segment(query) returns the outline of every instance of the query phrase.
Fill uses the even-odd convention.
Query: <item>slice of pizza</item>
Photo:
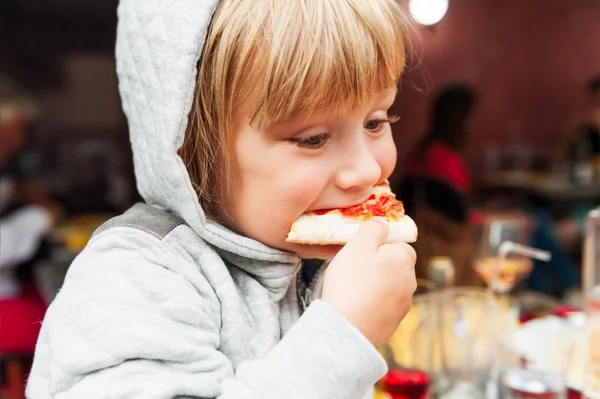
[[[405,215],[403,203],[397,200],[388,183],[388,182],[375,186],[372,194],[368,200],[361,204],[349,208],[331,209],[306,212],[293,222],[286,241],[292,243],[315,245],[341,245],[346,244],[366,221],[375,216],[385,217],[389,223],[389,231],[386,243],[406,242],[411,243],[417,241],[418,231],[416,224],[409,216]]]

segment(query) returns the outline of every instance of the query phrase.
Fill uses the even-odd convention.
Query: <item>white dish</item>
[[[528,360],[528,368],[543,371],[563,363],[565,350],[569,352],[567,356],[568,366],[566,377],[566,384],[569,388],[580,391],[583,385],[585,356],[584,349],[584,334],[580,326],[585,324],[585,314],[583,322],[580,315],[573,314],[570,318],[564,319],[554,316],[549,316],[532,320],[522,325],[509,339],[512,348],[521,356]]]

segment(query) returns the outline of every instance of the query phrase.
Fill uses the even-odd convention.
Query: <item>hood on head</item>
[[[161,7],[161,2],[143,2],[132,0],[122,0],[119,5],[116,50],[117,72],[123,108],[128,120],[138,190],[148,204],[168,211],[180,217],[204,239],[217,247],[230,253],[265,261],[296,263],[297,259],[294,255],[271,248],[248,238],[236,234],[224,227],[207,219],[200,205],[186,168],[177,152],[183,143],[197,78],[197,66],[205,43],[207,31],[218,0],[178,0],[170,2],[168,6]]]

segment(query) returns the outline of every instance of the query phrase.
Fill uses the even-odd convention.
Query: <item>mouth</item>
[[[372,193],[368,193],[368,194],[363,196],[357,197],[357,199],[351,203],[347,203],[342,206],[334,206],[318,209],[312,209],[305,212],[321,213],[325,213],[332,210],[337,209],[346,209],[354,207],[362,204],[369,200],[373,195]]]
[[[341,209],[345,209],[354,207],[362,204],[370,199],[374,195],[371,193],[367,194],[369,195],[362,196],[358,198],[360,199],[353,203],[348,206],[342,207],[339,208]]]

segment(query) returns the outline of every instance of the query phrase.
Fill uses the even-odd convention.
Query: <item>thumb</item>
[[[380,217],[373,217],[366,222],[358,231],[354,237],[348,242],[351,246],[356,245],[352,243],[359,243],[362,248],[368,247],[376,251],[382,245],[384,244],[387,238],[389,230],[389,224],[386,218]]]

